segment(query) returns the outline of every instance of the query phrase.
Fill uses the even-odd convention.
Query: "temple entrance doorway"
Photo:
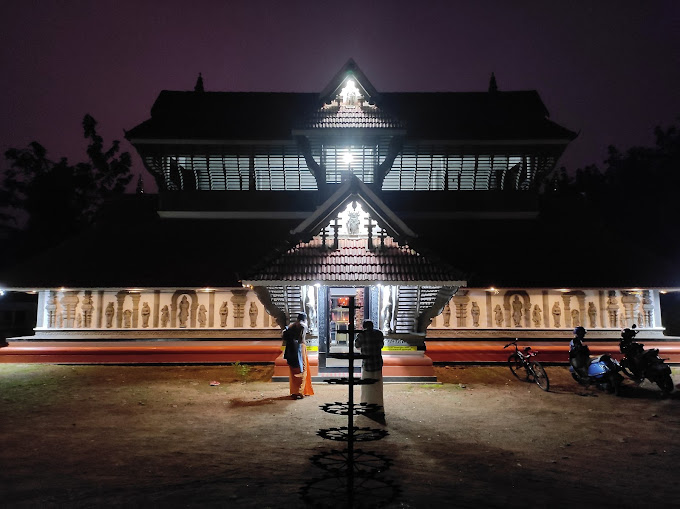
[[[348,360],[330,358],[327,354],[338,353],[347,353],[353,347],[354,339],[349,332],[349,311],[347,307],[350,297],[354,297],[357,306],[355,317],[354,330],[361,330],[364,317],[369,315],[367,310],[370,298],[370,287],[328,287],[327,300],[326,298],[327,311],[325,318],[326,325],[325,329],[326,333],[319,338],[319,369],[323,372],[349,372]],[[360,363],[355,361],[354,369],[356,373],[360,372]]]

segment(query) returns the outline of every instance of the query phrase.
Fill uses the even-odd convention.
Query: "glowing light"
[[[353,161],[353,156],[350,150],[348,149],[343,155],[343,162],[348,165],[351,165]]]
[[[359,90],[356,86],[354,80],[348,79],[344,88],[341,90],[340,95],[343,103],[347,105],[354,105],[359,97],[361,97]]]
[[[343,306],[348,306],[349,304],[349,297],[339,297],[338,300],[338,305]]]
[[[131,288],[127,290],[130,293],[140,293],[144,290],[141,288]]]
[[[1,289],[0,290],[0,296],[4,296],[5,295],[5,291]]]
[[[316,283],[313,285],[317,288],[318,288],[322,285],[320,283]]]
[[[496,295],[500,293],[499,290],[494,287],[491,287],[486,290],[486,291],[492,293]]]
[[[213,292],[216,290],[208,287],[205,288],[197,290],[205,293]]]
[[[571,291],[569,289],[563,288],[562,289],[558,289],[559,292],[563,292],[563,293]]]

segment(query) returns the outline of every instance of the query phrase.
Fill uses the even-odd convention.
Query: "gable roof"
[[[354,78],[357,84],[361,89],[368,102],[372,104],[379,100],[379,94],[363,72],[351,57],[338,72],[319,95],[319,100],[323,103],[334,99],[337,95],[339,91],[348,79]]]
[[[338,249],[332,250],[325,249],[318,237],[308,242],[301,242],[273,260],[268,260],[242,281],[245,285],[262,286],[276,286],[296,284],[330,283],[340,286],[364,285],[380,283],[385,284],[438,286],[466,286],[462,273],[418,253],[407,245],[399,245],[391,239],[386,239],[383,250],[369,250],[365,239],[342,238],[338,240]]]
[[[342,185],[306,219],[290,232],[293,237],[308,240],[315,235],[343,210],[349,202],[358,201],[365,207],[371,218],[375,220],[381,228],[385,229],[388,235],[396,240],[405,242],[410,239],[417,237],[416,233],[407,226],[370,188],[354,175],[350,175],[349,179]]]

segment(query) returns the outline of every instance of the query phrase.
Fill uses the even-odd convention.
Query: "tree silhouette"
[[[100,207],[107,199],[124,192],[132,177],[130,173],[131,159],[129,152],[121,152],[117,139],[105,150],[103,140],[96,130],[97,122],[89,115],[85,115],[82,124],[85,138],[89,140],[86,161],[72,165],[64,158],[54,161],[48,158],[46,149],[39,143],[33,142],[23,149],[12,148],[6,151],[5,156],[9,164],[0,183],[0,202],[7,205],[0,218],[6,223],[24,224],[19,234],[22,246],[27,249],[45,247],[76,233],[93,224]]]

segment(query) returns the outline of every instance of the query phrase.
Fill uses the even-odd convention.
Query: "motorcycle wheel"
[[[529,374],[526,370],[522,361],[517,354],[511,354],[508,359],[508,364],[511,371],[514,376],[518,379],[524,381],[528,380]]]
[[[668,394],[673,391],[674,387],[673,381],[671,375],[667,375],[655,381],[656,383],[664,394]]]

